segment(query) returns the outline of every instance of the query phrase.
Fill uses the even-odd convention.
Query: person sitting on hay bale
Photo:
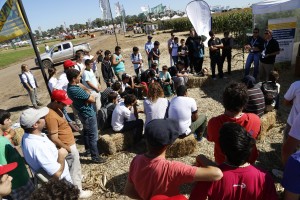
[[[256,81],[254,77],[250,75],[248,75],[244,77],[242,81],[246,86],[247,88],[248,100],[245,107],[243,111],[247,113],[252,113],[256,114],[260,117],[262,117],[264,113],[265,109],[265,99],[264,95],[258,85],[256,85]]]
[[[270,174],[252,165],[248,161],[252,150],[255,146],[255,139],[239,124],[229,122],[224,124],[220,130],[220,135],[219,139],[222,152],[226,155],[226,161],[219,166],[223,173],[223,177],[221,180],[213,182],[198,182],[192,191],[190,198],[190,200],[220,199],[229,199],[233,200],[252,199],[265,199],[274,200],[278,199],[274,183]],[[200,166],[205,166],[205,162],[198,158]]]
[[[197,138],[197,140],[201,140],[203,132],[205,129],[207,119],[205,115],[203,114],[198,115],[198,110],[196,102],[193,98],[187,96],[187,87],[183,85],[181,85],[176,89],[177,96],[172,99],[169,106],[168,115],[169,118],[174,119],[179,121],[179,132],[180,130],[179,138],[183,138],[187,136],[192,133],[194,133]]]
[[[207,130],[207,140],[215,143],[214,150],[215,162],[218,164],[222,164],[225,160],[225,156],[221,149],[219,141],[219,132],[221,128],[225,122],[233,122],[241,125],[251,134],[254,139],[258,139],[257,138],[260,132],[260,128],[261,124],[260,119],[256,114],[250,113],[242,113],[243,109],[248,101],[247,87],[242,83],[238,83],[234,82],[225,88],[223,95],[223,105],[225,109],[224,114],[211,118],[208,123]],[[251,164],[254,163],[258,156],[258,151],[255,145],[252,151],[251,155],[248,160]]]
[[[135,156],[130,165],[128,178],[125,187],[124,193],[131,198],[136,199],[149,199],[153,196],[160,194],[170,196],[174,196],[179,194],[179,189],[180,185],[196,181],[214,181],[219,180],[223,177],[220,169],[211,166],[200,168],[175,161],[169,161],[165,159],[166,150],[178,137],[181,132],[179,127],[178,121],[171,119],[154,119],[147,124],[145,130],[145,137],[148,151],[144,154]]]
[[[137,98],[132,94],[127,94],[124,98],[124,102],[119,103],[115,108],[112,115],[111,125],[114,131],[117,132],[121,132],[132,131],[134,135],[135,139],[135,142],[137,142],[142,138],[143,126],[144,123],[142,119],[138,119],[137,100]],[[132,108],[134,112],[132,114]]]

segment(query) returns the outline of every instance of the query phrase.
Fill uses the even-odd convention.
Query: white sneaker
[[[80,194],[79,198],[84,199],[91,197],[93,194],[93,192],[89,190],[82,190],[80,193]]]

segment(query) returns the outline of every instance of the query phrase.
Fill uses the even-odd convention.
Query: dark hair
[[[174,37],[174,40],[178,40],[178,37]]]
[[[167,65],[163,65],[162,67],[163,71],[164,69],[168,70],[168,69]]]
[[[93,63],[93,61],[89,59],[87,59],[86,58],[85,63],[86,66],[90,64],[91,63]]]
[[[124,103],[127,107],[127,105],[131,105],[133,103],[137,100],[136,96],[132,94],[128,94],[126,95],[125,95],[124,99]]]
[[[155,41],[154,44],[156,46],[161,44],[157,41]]]
[[[78,51],[80,52],[77,52],[75,56],[75,60],[77,60],[82,56],[84,55],[82,51]]]
[[[212,36],[214,35],[214,32],[213,31],[209,31],[209,35]]]
[[[110,53],[111,55],[111,51],[107,50],[104,52],[105,57],[106,55],[107,57]]]
[[[224,35],[228,35],[227,36],[229,35],[229,31],[224,31]]]
[[[157,156],[161,154],[164,150],[165,149],[167,148],[165,147],[169,145],[161,146],[152,146],[146,139],[146,144],[148,152],[150,152],[152,155]]]
[[[272,83],[276,83],[278,81],[279,77],[279,73],[276,71],[272,70],[269,75],[269,81],[274,82]]]
[[[170,36],[174,36],[174,32],[169,33],[172,35]]]
[[[181,85],[177,87],[176,92],[177,96],[184,96],[185,95],[187,91],[187,87],[183,85]]]
[[[110,92],[108,95],[107,101],[110,103],[112,103],[116,98],[117,100],[118,94],[116,92]]]
[[[56,68],[54,67],[49,67],[48,70],[49,77],[48,80],[50,80],[50,78],[54,76],[56,72]]]
[[[153,69],[149,71],[148,76],[148,77],[152,78],[155,77],[156,74],[154,70]]]
[[[133,47],[133,52],[135,52],[139,51],[139,48],[137,47]]]
[[[111,88],[115,91],[119,91],[121,87],[121,83],[118,81],[116,81],[116,82],[112,84]]]
[[[224,92],[223,95],[223,105],[225,109],[229,111],[238,112],[242,111],[244,107],[248,101],[248,98],[247,89],[246,85],[242,83],[233,82],[228,86],[226,87]]]
[[[151,68],[156,67],[157,67],[157,63],[151,63]]]
[[[181,39],[180,42],[186,41],[185,40],[185,39]]]
[[[55,179],[51,179],[47,182],[42,184],[42,186],[34,191],[31,195],[30,198],[32,200],[51,200],[55,199],[66,200],[77,200],[79,199],[80,191],[77,187],[64,179],[60,180]]]
[[[120,46],[116,46],[115,49],[115,51],[117,51],[121,49],[121,47]]]
[[[0,124],[4,125],[4,122],[7,118],[8,120],[11,116],[10,112],[7,111],[3,109],[0,109]]]
[[[75,69],[70,69],[66,71],[67,78],[70,84],[71,83],[72,83],[74,78],[76,78],[80,75],[80,71],[79,71]]]
[[[254,31],[258,31],[259,33],[259,28],[256,27],[252,30]]]
[[[220,135],[219,140],[220,146],[222,151],[226,156],[229,163],[236,166],[239,166],[247,162],[252,151],[253,147],[255,143],[255,139],[240,125],[236,123],[230,122],[226,123],[224,123],[219,132]]]

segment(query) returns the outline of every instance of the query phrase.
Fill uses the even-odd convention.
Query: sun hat
[[[45,107],[44,107],[40,109],[37,109],[31,108],[24,110],[21,114],[20,119],[20,123],[22,127],[26,128],[30,128],[41,118],[45,116],[49,113],[49,108]]]
[[[179,134],[179,122],[173,119],[154,119],[147,124],[145,130],[145,137],[148,143],[152,146],[159,147],[171,144],[178,138]]]
[[[68,96],[66,92],[67,91],[61,90],[54,90],[52,93],[51,98],[56,101],[59,102],[61,102],[67,105],[71,105],[73,102]]]
[[[0,165],[0,175],[6,174],[7,173],[13,170],[17,167],[18,163],[16,162],[12,162],[14,163],[10,163],[5,165]]]

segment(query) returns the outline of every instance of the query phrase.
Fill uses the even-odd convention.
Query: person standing
[[[111,60],[112,58],[112,66],[114,70],[115,74],[117,77],[120,82],[121,80],[121,76],[125,71],[125,66],[124,64],[125,60],[124,60],[122,55],[121,54],[121,48],[120,46],[116,46],[115,48],[115,52],[112,57]]]
[[[49,46],[46,44],[45,45],[45,51],[47,54],[50,50]]]
[[[154,47],[154,45],[152,41],[151,41],[153,37],[149,35],[148,34],[148,38],[147,36],[148,40],[146,44],[145,42],[145,50],[148,60],[148,68],[152,67],[151,66],[151,57],[150,53],[151,51]]]
[[[131,55],[131,59],[134,69],[135,72],[137,77],[141,77],[140,76],[143,70],[142,68],[143,66],[143,61],[141,53],[139,53],[139,48],[137,47],[133,47],[133,53]]]
[[[223,66],[226,58],[227,60],[228,67],[227,70],[227,74],[230,75],[231,75],[231,63],[232,53],[233,41],[232,37],[229,37],[229,31],[225,31],[224,34],[224,38],[221,39],[222,45],[223,43],[222,54],[222,64]]]
[[[212,76],[213,80],[216,80],[215,69],[217,64],[218,68],[218,74],[219,78],[223,78],[223,70],[222,59],[220,53],[220,49],[222,46],[221,41],[220,39],[215,37],[215,35],[213,31],[210,31],[209,34],[211,38],[209,39],[208,43],[209,51],[210,55],[211,63]]]
[[[21,70],[22,74],[20,76],[22,82],[24,87],[27,91],[29,95],[31,101],[35,109],[42,105],[39,100],[37,94],[37,83],[35,78],[33,74],[31,73],[27,64],[22,64],[21,66]]]
[[[186,71],[188,67],[188,48],[185,43],[185,40],[183,39],[181,39],[180,42],[181,45],[178,48],[178,53],[179,61],[180,61],[184,62],[185,68]]]
[[[179,48],[178,39],[179,41],[178,37],[174,37],[174,39],[170,46],[171,50],[171,54],[174,65],[176,65],[178,61],[178,46]]]
[[[68,152],[66,159],[69,167],[70,175],[75,186],[77,186],[80,191],[80,198],[88,198],[92,196],[92,192],[87,190],[86,191],[82,190],[82,185],[81,181],[82,175],[81,170],[81,166],[79,158],[79,153],[77,148],[72,130],[65,118],[64,120],[62,109],[68,105],[72,104],[72,100],[68,97],[66,91],[62,90],[56,90],[52,92],[51,97],[53,101],[48,105],[49,113],[45,117],[46,126],[48,131],[48,136],[51,141],[59,148],[65,148]]]
[[[249,75],[250,71],[251,64],[254,63],[254,71],[253,76],[256,80],[258,78],[259,70],[259,62],[260,54],[264,47],[263,48],[264,43],[263,39],[259,36],[259,30],[258,28],[254,28],[252,37],[249,38],[248,42],[244,47],[244,49],[248,50],[249,52],[246,62],[245,69],[245,76]]]
[[[111,52],[108,50],[107,49],[104,53],[104,58],[101,65],[101,69],[103,78],[105,83],[106,83],[107,87],[111,87],[112,85],[115,81],[115,76],[112,68],[111,61]]]
[[[190,70],[190,73],[193,73],[194,71],[194,62],[195,64],[194,59],[194,40],[196,36],[196,33],[194,28],[191,28],[190,31],[190,36],[187,38],[186,43],[185,43],[188,48],[188,54]]]
[[[80,72],[75,69],[69,69],[66,73],[69,84],[67,89],[67,93],[69,97],[73,102],[74,108],[78,111],[78,115],[83,125],[84,146],[86,151],[85,154],[90,155],[91,153],[92,162],[97,163],[102,163],[106,160],[100,157],[97,145],[98,137],[98,130],[96,113],[93,108],[92,103],[95,103],[95,98],[91,95],[89,91],[85,91],[78,85],[80,81]]]
[[[159,61],[161,53],[159,49],[160,43],[157,41],[154,42],[154,47],[151,51],[150,54],[151,62],[151,66],[149,67],[152,67],[152,64],[155,63],[157,64],[157,68],[156,73],[158,73],[159,69]]]
[[[204,73],[202,73],[202,69],[204,58],[205,49],[204,51],[204,45],[200,36],[194,38],[194,46],[192,51],[194,52],[193,59],[194,62],[193,65],[195,72],[197,75],[204,76]]]
[[[272,37],[272,31],[268,29],[266,29],[264,33],[265,40],[264,44],[264,48],[261,54],[259,66],[259,75],[260,81],[267,81],[269,80],[269,76],[271,71],[274,70],[274,66],[276,55],[280,53],[279,43]]]
[[[172,57],[172,49],[171,44],[175,42],[174,41],[175,36],[173,32],[171,32],[171,37],[168,41],[167,43],[167,47],[170,57],[170,66],[173,66]]]

